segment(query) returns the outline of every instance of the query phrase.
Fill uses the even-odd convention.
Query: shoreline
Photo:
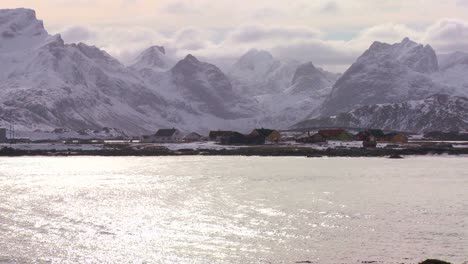
[[[266,146],[250,146],[246,147],[229,149],[185,149],[173,150],[163,147],[147,149],[141,149],[125,148],[121,149],[111,148],[107,148],[92,150],[68,149],[70,150],[43,150],[39,149],[31,150],[17,149],[6,147],[0,149],[0,157],[44,156],[106,156],[110,157],[115,156],[251,156],[274,157],[331,157],[390,157],[397,158],[407,156],[449,155],[450,156],[457,156],[468,155],[468,148],[461,148],[419,147],[411,147],[395,149],[379,148],[374,149],[360,148],[330,148],[322,150],[304,147],[288,147]]]

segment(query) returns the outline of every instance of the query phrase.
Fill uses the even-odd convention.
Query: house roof
[[[391,137],[400,136],[404,136],[406,137],[404,134],[395,132],[389,132],[391,133],[387,133],[385,136],[390,138]]]
[[[191,132],[191,133],[185,136],[185,138],[191,138],[195,137],[197,138],[201,138],[202,136],[196,132]]]
[[[333,137],[338,136],[344,133],[347,134],[347,132],[345,130],[341,129],[330,129],[326,130],[320,130],[318,133],[323,136],[326,137]]]
[[[216,131],[210,131],[209,136],[210,138],[217,137],[225,137],[233,135],[236,132],[232,131],[223,131],[220,130]]]
[[[270,136],[275,130],[270,129],[266,129],[263,128],[259,129],[254,129],[253,133],[254,132],[256,131],[259,135],[259,136],[266,137]]]
[[[177,129],[173,128],[171,129],[160,129],[156,132],[155,136],[158,137],[170,137],[174,135],[177,131]]]

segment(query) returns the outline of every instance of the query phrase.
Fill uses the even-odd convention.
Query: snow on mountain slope
[[[154,126],[159,125],[170,124],[169,119],[175,115],[167,112],[164,108],[166,101],[156,93],[146,88],[140,79],[117,61],[102,50],[83,44],[75,44],[65,45],[59,35],[53,36],[42,36],[44,29],[36,29],[37,25],[42,26],[42,22],[35,20],[34,11],[23,9],[17,10],[2,10],[2,25],[9,24],[6,19],[10,19],[21,25],[35,25],[23,27],[28,33],[38,31],[43,39],[42,43],[37,43],[33,46],[21,51],[4,53],[0,58],[2,65],[8,64],[0,76],[0,126],[10,121],[15,121],[18,128],[23,130],[50,129],[61,127],[77,130],[86,129],[98,129],[104,127],[113,127],[125,130],[131,133],[137,133],[154,130]],[[16,37],[25,38],[30,35],[21,34],[10,36],[9,41],[17,42]],[[23,23],[19,23],[23,19],[28,19]],[[36,40],[34,33],[32,38]]]
[[[264,126],[269,126],[279,128],[288,128],[290,125],[306,118],[310,112],[315,111],[320,107],[331,91],[332,86],[336,80],[337,75],[325,71],[316,67],[310,62],[297,66],[294,73],[290,75],[290,84],[277,92],[254,96],[260,106],[263,110],[264,116],[257,121]]]
[[[11,52],[22,50],[33,47],[43,42],[48,37],[48,33],[44,29],[42,21],[36,19],[35,11],[28,9],[21,9],[0,9],[0,53]]]
[[[455,52],[445,56],[441,56],[440,65],[440,71],[433,74],[432,73],[432,77],[436,82],[445,84],[451,86],[453,91],[454,95],[468,96],[468,54],[461,52]]]
[[[468,53],[462,52],[457,51],[449,54],[445,54],[445,56],[439,56],[439,63],[441,71],[460,65],[468,65]]]
[[[331,88],[336,80],[331,76],[322,70],[318,69],[311,62],[300,65],[297,69],[292,79],[291,87],[288,89],[290,93],[300,93],[304,91],[312,92],[321,90],[325,88]]]
[[[165,71],[169,69],[172,65],[170,58],[166,54],[165,48],[161,46],[153,46],[143,51],[136,59],[134,63],[130,66],[133,70],[140,71],[150,70],[157,71]]]
[[[379,128],[379,129],[413,132],[442,131],[468,131],[468,98],[464,97],[455,97],[439,94],[420,100],[416,100],[400,103],[378,104],[359,107],[348,112],[342,113],[336,116],[307,120],[294,125],[294,128],[329,127]]]
[[[450,93],[453,89],[443,84],[434,82],[430,75],[438,71],[438,64],[437,57],[432,49],[429,45],[423,46],[405,38],[402,42],[391,45],[378,42],[374,42],[370,47],[341,77],[335,84],[330,96],[324,104],[321,110],[321,114],[325,116],[349,110],[357,105],[367,105],[371,104],[399,102],[414,99],[420,99],[425,97],[429,94],[442,93]]]
[[[298,62],[282,62],[276,59],[267,51],[252,49],[242,56],[233,66],[228,72],[228,76],[232,81],[234,89],[240,93],[252,96],[270,94],[276,93],[290,86],[291,79],[294,72],[299,64]]]
[[[187,55],[184,59],[178,62],[169,72],[174,89],[176,89],[180,98],[184,98],[188,102],[194,104],[198,104],[197,109],[202,113],[209,113],[216,116],[227,119],[233,119],[243,116],[231,110],[234,104],[239,103],[240,97],[234,91],[230,81],[219,68],[211,64],[200,61],[192,55]]]
[[[192,55],[188,55],[174,65],[170,70],[163,72],[153,72],[153,74],[148,75],[143,72],[139,72],[141,78],[145,80],[145,85],[154,92],[162,95],[167,101],[169,105],[167,110],[178,114],[178,118],[174,125],[180,128],[188,131],[193,130],[203,132],[207,132],[212,129],[234,129],[246,131],[255,125],[251,119],[258,111],[251,99],[242,96],[234,91],[230,81],[224,73],[216,66],[199,60]]]

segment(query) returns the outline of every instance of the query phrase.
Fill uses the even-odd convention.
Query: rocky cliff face
[[[16,33],[8,36],[10,42],[23,42],[25,38],[35,40],[34,44],[27,47],[20,45],[13,50],[10,46],[8,51],[2,50],[0,60],[8,62],[3,64],[0,86],[0,114],[3,122],[14,121],[19,129],[51,129],[59,127],[65,127],[76,130],[109,127],[121,128],[134,133],[138,133],[150,130],[155,124],[168,122],[160,116],[166,113],[164,108],[167,102],[156,93],[147,89],[142,81],[116,60],[100,49],[82,44],[74,44],[66,45],[59,35],[53,36],[47,36],[41,22],[36,19],[33,11],[24,9],[2,11],[1,16],[2,26],[10,25],[4,21],[16,21],[7,28]]]
[[[441,131],[468,131],[468,98],[462,97],[456,97],[438,94],[422,100],[414,100],[401,103],[379,104],[359,107],[348,112],[342,113],[335,116],[307,120],[299,123],[294,126],[296,128],[319,127],[335,127],[372,128],[401,131],[416,132]]]
[[[434,82],[430,75],[438,71],[438,64],[437,57],[431,47],[418,44],[406,38],[402,42],[391,45],[378,42],[374,42],[368,50],[343,74],[333,87],[331,94],[322,107],[321,114],[325,116],[338,113],[352,109],[355,105],[367,105],[381,103],[403,102],[407,100],[424,98],[429,94],[449,91],[447,87],[439,83]]]

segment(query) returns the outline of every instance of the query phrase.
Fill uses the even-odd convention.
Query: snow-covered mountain
[[[277,92],[261,95],[253,96],[260,104],[267,114],[264,118],[260,120],[260,123],[265,123],[273,127],[283,128],[287,128],[288,126],[306,118],[310,112],[318,110],[330,93],[337,76],[314,66],[310,61],[297,67],[291,78],[289,85]]]
[[[468,131],[468,98],[438,94],[421,100],[413,100],[401,103],[378,104],[359,107],[353,110],[330,117],[314,119],[303,121],[293,126],[295,128],[331,127],[370,128],[378,128],[388,130],[415,132],[442,131]]]
[[[240,58],[232,67],[227,74],[232,81],[234,89],[240,93],[252,96],[274,94],[290,86],[291,79],[300,62],[283,62],[274,58],[269,52],[261,50],[253,49],[242,56]]]
[[[177,98],[189,103],[201,114],[209,114],[226,119],[235,119],[243,116],[235,110],[235,104],[240,103],[242,99],[234,91],[230,81],[224,73],[217,66],[204,62],[200,61],[192,55],[187,55],[184,59],[178,62],[168,73],[170,80],[170,84],[166,86],[173,88]]]
[[[441,56],[440,64],[440,71],[433,74],[432,77],[436,82],[442,83],[451,86],[452,92],[454,94],[468,97],[468,53],[460,52],[454,52],[445,56]]]
[[[293,77],[291,83],[291,87],[287,90],[290,90],[290,93],[301,93],[305,91],[311,93],[322,90],[322,89],[331,88],[337,79],[337,75],[334,75],[314,66],[312,62],[308,62],[299,66],[296,70]]]
[[[402,102],[408,100],[425,98],[428,94],[443,93],[450,93],[451,89],[445,85],[434,81],[431,75],[439,70],[437,57],[433,49],[429,45],[423,46],[406,38],[401,42],[392,45],[378,42],[374,42],[341,77],[334,86],[330,96],[324,104],[321,111],[324,116],[350,110],[357,105],[367,105],[381,103],[387,103]]]
[[[135,62],[130,66],[131,69],[144,72],[149,70],[154,71],[167,71],[173,64],[171,59],[167,55],[164,46],[153,46],[143,51],[143,52],[135,58]]]
[[[204,133],[212,129],[233,129],[245,132],[255,127],[286,128],[302,120],[321,115],[328,116],[343,111],[348,111],[359,106],[387,103],[402,103],[408,100],[420,100],[432,94],[443,93],[453,95],[468,96],[468,54],[458,53],[445,56],[439,63],[432,48],[418,44],[407,39],[392,45],[376,42],[341,76],[316,67],[313,63],[284,62],[273,57],[269,52],[253,49],[241,57],[226,74],[215,65],[200,60],[191,55],[177,61],[168,56],[164,47],[154,46],[143,51],[130,66],[126,67],[99,48],[82,44],[64,44],[60,35],[50,36],[32,9],[6,9],[0,11],[0,127],[14,120],[18,130],[27,131],[63,128],[77,131],[88,129],[97,130],[107,127],[123,130],[130,135],[152,132],[161,127],[176,127],[184,131],[196,131]],[[454,115],[466,113],[466,108],[453,108]]]
[[[245,54],[236,62],[228,73],[229,77],[232,81],[234,89],[237,93],[245,95],[253,99],[260,110],[253,120],[260,125],[279,128],[285,128],[307,117],[310,112],[317,110],[322,104],[329,94],[334,83],[339,75],[327,72],[320,68],[316,68],[311,62],[302,64],[296,61],[283,62],[275,58],[267,51],[252,49]]]
[[[41,22],[36,19],[34,11],[25,9],[16,9],[12,10],[2,10],[0,19],[3,32],[14,32],[2,35],[2,45],[0,56],[2,71],[0,78],[0,107],[1,125],[9,121],[14,121],[17,127],[22,130],[51,129],[62,127],[78,130],[87,129],[98,129],[104,127],[115,127],[134,133],[152,130],[154,126],[168,123],[164,115],[174,115],[165,111],[166,101],[156,93],[147,89],[142,81],[124,66],[105,52],[97,48],[83,44],[65,44],[59,35],[50,36],[46,33]],[[27,43],[24,45],[10,45],[10,43]]]

